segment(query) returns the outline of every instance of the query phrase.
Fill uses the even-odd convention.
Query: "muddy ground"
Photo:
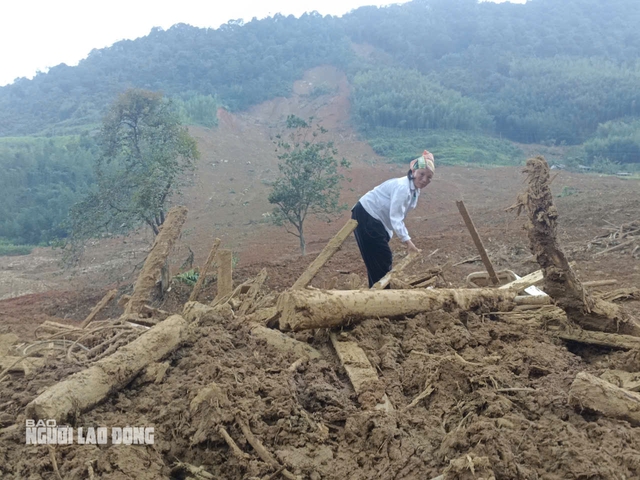
[[[549,329],[555,320],[543,317],[527,320],[463,312],[438,312],[400,320],[372,319],[338,332],[339,339],[355,341],[363,348],[381,380],[358,398],[324,330],[293,335],[321,351],[322,359],[305,362],[290,370],[298,358],[255,339],[242,319],[220,319],[191,332],[188,342],[166,359],[170,367],[157,383],[141,378],[76,420],[76,426],[155,426],[154,446],[58,446],[52,451],[62,479],[90,479],[89,464],[96,479],[185,478],[175,467],[179,461],[202,467],[216,479],[278,478],[277,470],[260,460],[240,429],[239,421],[245,422],[282,465],[303,479],[430,479],[444,474],[446,479],[640,479],[640,428],[568,406],[568,390],[578,371],[599,375],[609,369],[640,372],[640,351],[621,352],[560,342]],[[270,138],[278,121],[288,113],[313,113],[330,120],[342,155],[353,161],[352,182],[345,185],[343,200],[351,206],[363,192],[390,177],[403,175],[405,167],[383,163],[349,128],[344,77],[333,71],[312,71],[306,81],[335,82],[340,94],[315,103],[304,96],[305,82],[298,83],[294,98],[275,100],[242,115],[223,115],[218,130],[195,130],[204,155],[194,186],[183,199],[190,210],[186,227],[170,258],[174,275],[192,267],[183,261],[194,251],[194,265],[203,264],[215,235],[237,255],[236,285],[267,267],[266,290],[277,292],[289,287],[348,218],[348,214],[330,225],[312,220],[307,227],[309,256],[298,255],[296,238],[265,222],[262,214],[270,211],[264,200],[276,164]],[[525,220],[505,211],[524,187],[520,168],[439,167],[434,181],[425,191],[406,225],[424,256],[408,273],[446,265],[441,286],[464,287],[467,274],[484,269],[478,261],[455,265],[477,254],[454,202],[463,198],[497,269],[510,269],[522,276],[537,269],[523,227]],[[126,239],[105,239],[88,246],[83,263],[68,270],[59,265],[60,252],[38,248],[31,256],[0,259],[0,334],[16,334],[21,341],[34,341],[36,328],[46,320],[77,325],[109,288],[117,288],[119,295],[129,293],[151,240],[144,232]],[[618,284],[603,289],[640,286],[640,261],[627,249],[595,257],[601,247],[590,243],[595,237],[640,217],[640,185],[634,180],[561,172],[552,185],[559,216],[559,241],[581,280],[617,279]],[[17,424],[19,429],[0,433],[0,479],[57,479],[47,446],[25,446],[24,407],[45,389],[82,367],[61,359],[48,359],[45,367],[25,375],[11,374],[0,381],[0,429]],[[352,237],[312,282],[315,287],[351,288],[356,274],[363,281],[366,273]],[[191,290],[177,281],[167,296],[151,305],[179,313]],[[245,454],[234,456],[218,431],[223,426]],[[387,414],[370,409],[386,393],[396,409]],[[97,319],[117,318],[123,311],[114,300]],[[204,289],[199,301],[209,302],[215,294],[215,282]],[[640,319],[640,301],[624,303],[630,312]],[[410,409],[405,408],[427,388],[434,390]],[[400,258],[403,247],[393,239],[392,248]]]

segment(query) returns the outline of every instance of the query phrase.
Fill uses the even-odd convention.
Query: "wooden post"
[[[318,272],[337,251],[349,235],[354,231],[358,224],[356,220],[350,219],[325,247],[318,256],[308,267],[305,271],[292,286],[292,289],[301,289],[306,288]]]
[[[232,251],[224,249],[218,251],[217,258],[218,267],[217,284],[217,294],[216,299],[220,298],[233,292],[232,267]]]
[[[457,206],[471,235],[474,242],[492,282],[495,286],[499,284],[499,280],[492,264],[470,216],[469,215],[463,201],[456,201]]]
[[[410,253],[402,260],[388,273],[381,279],[372,286],[371,289],[378,290],[384,289],[391,281],[397,274],[401,272],[417,258],[418,258],[419,254],[414,253]]]
[[[205,279],[208,271],[216,256],[221,240],[218,238],[216,238],[211,249],[208,257],[201,271],[200,271],[198,279],[189,298],[189,301],[196,301]]]
[[[108,292],[92,310],[86,318],[81,324],[79,328],[86,328],[88,324],[92,322],[100,311],[113,299],[114,299],[117,293],[117,289],[113,289]]]

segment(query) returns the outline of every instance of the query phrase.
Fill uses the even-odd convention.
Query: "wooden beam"
[[[499,281],[494,268],[489,258],[473,222],[465,206],[463,201],[456,201],[457,206],[471,235],[476,247],[478,250],[484,265],[494,285],[499,285]]]
[[[364,393],[373,383],[378,382],[378,376],[376,372],[362,348],[359,347],[357,343],[349,341],[339,341],[335,333],[331,333],[330,336],[331,341],[341,362],[347,373],[357,395]],[[380,403],[376,405],[375,410],[392,411],[394,408],[385,392]]]
[[[218,251],[217,256],[218,269],[217,282],[217,291],[216,300],[232,293],[233,289],[232,270],[232,265],[233,259],[231,250],[222,249]]]
[[[358,224],[356,220],[350,219],[330,241],[311,264],[307,268],[294,284],[291,289],[301,289],[306,288],[318,272],[339,249],[352,232],[354,231]]]
[[[513,289],[517,291],[521,291],[531,286],[541,283],[544,279],[544,275],[542,270],[538,270],[520,278],[497,288],[505,290],[509,289]]]
[[[189,301],[196,301],[204,282],[209,269],[214,261],[219,247],[221,242],[220,238],[216,238],[213,244],[207,259],[203,267],[199,273],[198,279],[195,285],[189,298]]]

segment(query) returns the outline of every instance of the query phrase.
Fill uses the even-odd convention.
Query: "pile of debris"
[[[640,424],[640,325],[619,305],[611,302],[639,295],[633,289],[593,296],[577,277],[556,241],[556,212],[549,189],[549,168],[542,157],[527,161],[528,189],[514,208],[528,211],[530,244],[542,270],[499,286],[479,288],[437,288],[446,268],[434,268],[412,277],[402,273],[417,257],[409,256],[370,290],[320,290],[307,286],[356,226],[350,220],[289,290],[277,295],[266,288],[267,271],[233,288],[230,257],[216,240],[187,303],[177,315],[147,306],[154,285],[186,218],[186,208],[171,210],[130,296],[120,299],[125,312],[117,319],[96,323],[95,316],[116,294],[110,291],[78,328],[49,322],[41,326],[39,342],[13,349],[14,364],[0,373],[1,469],[4,478],[218,478],[241,479],[426,478],[440,479],[635,478],[640,476],[640,436],[632,434]],[[155,426],[154,445],[24,445],[26,420],[55,420],[58,425]],[[217,295],[209,305],[197,301],[213,259],[218,264]],[[581,345],[606,358],[607,368],[570,353]],[[470,219],[468,225],[492,281],[500,276],[492,268]],[[22,378],[14,374],[15,365],[24,365]],[[536,283],[543,288],[529,295]]]

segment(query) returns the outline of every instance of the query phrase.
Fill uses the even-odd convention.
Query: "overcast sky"
[[[300,15],[306,11],[316,10],[322,14],[342,15],[363,5],[381,5],[393,3],[404,3],[408,0],[387,1],[363,0],[186,0],[175,1],[149,0],[0,0],[0,86],[10,83],[16,78],[25,76],[31,78],[38,70],[45,71],[50,67],[63,63],[74,66],[93,49],[107,47],[122,39],[134,39],[148,34],[152,27],[158,26],[167,29],[177,23],[186,23],[194,26],[216,28],[231,19],[241,18],[249,22],[253,17],[262,18],[276,13]],[[525,3],[525,0],[510,0],[514,3]],[[506,0],[488,0],[499,2]]]

